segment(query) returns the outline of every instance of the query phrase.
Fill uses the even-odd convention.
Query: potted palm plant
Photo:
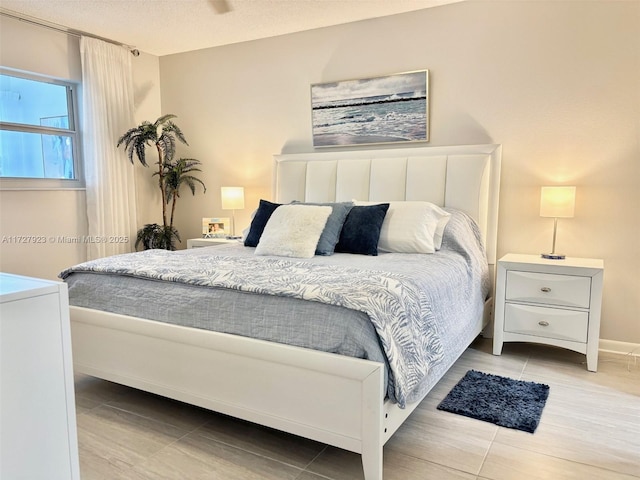
[[[162,224],[147,224],[137,232],[136,249],[141,244],[145,250],[154,248],[171,250],[175,250],[175,240],[180,241],[179,233],[173,225],[176,203],[180,195],[181,188],[186,185],[195,196],[197,182],[201,185],[206,193],[206,185],[192,173],[202,171],[198,167],[202,162],[192,158],[182,158],[174,159],[177,141],[188,144],[180,128],[172,120],[177,116],[169,114],[160,117],[153,123],[146,121],[124,133],[118,141],[117,146],[123,145],[130,161],[134,164],[134,155],[144,167],[148,167],[146,160],[146,147],[155,147],[157,154],[157,170],[152,174],[157,177],[162,200]],[[168,205],[172,205],[168,213]]]

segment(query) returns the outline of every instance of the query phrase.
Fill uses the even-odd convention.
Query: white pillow
[[[328,206],[294,205],[282,205],[274,210],[265,227],[255,251],[255,255],[272,255],[303,258],[310,258],[314,256],[317,244],[329,216],[332,212],[332,208]]]
[[[429,202],[419,201],[392,201],[385,217],[381,230],[378,249],[384,252],[409,253],[433,253],[440,249],[444,230],[450,218],[450,214],[439,207]],[[370,205],[382,202],[370,202],[354,201],[355,205]]]
[[[446,226],[451,218],[451,214],[445,211],[434,205],[434,207],[440,211],[438,214],[445,213],[439,218],[434,234],[434,245],[436,251],[440,250],[442,244],[444,231]]]

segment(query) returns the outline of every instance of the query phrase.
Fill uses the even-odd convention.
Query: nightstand
[[[236,244],[241,242],[241,239],[214,238],[197,238],[193,239],[187,239],[187,249],[204,247],[220,245],[229,244]]]
[[[597,367],[604,265],[601,259],[569,258],[562,260],[548,260],[535,255],[507,254],[498,261],[493,348],[493,355],[501,355],[503,342],[531,342],[552,345],[572,350],[587,355],[587,370],[595,372]]]

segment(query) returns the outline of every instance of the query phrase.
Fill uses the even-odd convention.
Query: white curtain
[[[129,161],[122,147],[116,148],[118,138],[134,125],[134,105],[131,54],[126,48],[95,39],[82,36],[80,43],[83,79],[82,132],[86,185],[86,195],[88,223],[87,257],[91,259],[133,251],[137,225],[134,167]]]

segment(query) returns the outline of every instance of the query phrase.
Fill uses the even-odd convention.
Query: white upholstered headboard
[[[275,182],[275,200],[282,203],[297,200],[311,202],[325,202],[358,200],[381,201],[417,200],[428,201],[440,206],[456,208],[465,211],[477,221],[483,234],[489,263],[493,265],[496,260],[497,227],[500,178],[501,145],[484,145],[429,147],[409,147],[393,149],[359,150],[342,152],[326,151],[309,153],[276,155]]]

